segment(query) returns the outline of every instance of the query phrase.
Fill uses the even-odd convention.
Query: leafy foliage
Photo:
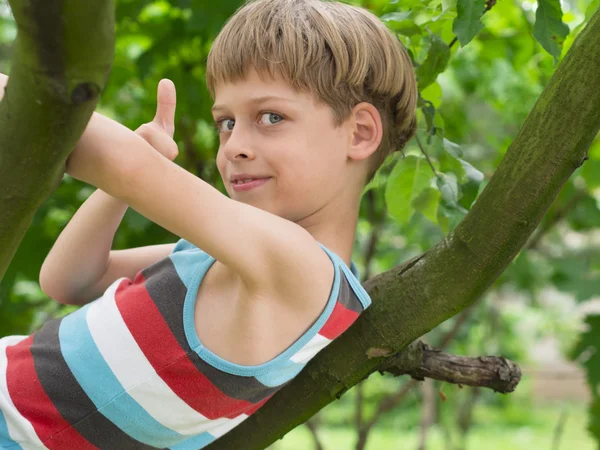
[[[480,19],[485,9],[485,0],[477,0],[473,1],[465,0],[457,0],[457,16],[453,23],[453,30],[462,46],[467,45],[477,34],[484,26]]]
[[[571,353],[571,359],[583,359],[583,363],[587,370],[587,379],[593,399],[592,403],[589,408],[591,420],[588,429],[600,443],[600,315],[588,316],[586,321],[587,329],[580,337],[579,341],[573,349]]]
[[[444,71],[450,57],[450,50],[447,44],[437,35],[431,35],[431,44],[430,44],[426,60],[420,66],[417,71],[417,77],[419,88],[424,89],[434,82],[438,75]]]
[[[569,27],[562,22],[562,12],[559,0],[538,0],[538,7],[536,11],[536,20],[533,33],[536,38],[544,48],[547,51],[554,57],[556,63],[560,57],[562,44],[564,40],[569,33]]]

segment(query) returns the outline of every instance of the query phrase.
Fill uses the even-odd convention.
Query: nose
[[[226,140],[226,141],[221,144],[221,149],[225,157],[232,162],[236,162],[240,160],[251,159],[255,159],[255,153],[252,149],[251,145],[251,141],[249,133],[244,133],[241,126],[236,126],[229,135]]]

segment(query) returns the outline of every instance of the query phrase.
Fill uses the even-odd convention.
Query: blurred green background
[[[481,389],[374,374],[270,448],[279,450],[298,449],[577,449],[600,449],[600,209],[598,205],[600,181],[600,139],[596,139],[589,153],[590,159],[575,172],[528,243],[501,277],[474,306],[428,333],[423,339],[436,347],[444,343],[447,352],[471,356],[488,355],[504,356],[518,363],[525,374],[515,393],[504,395]],[[365,188],[354,256],[363,280],[429,249],[460,222],[490,178],[521,125],[573,41],[600,4],[600,0],[483,1],[479,0],[375,0],[356,2],[380,17],[410,51],[419,81],[418,137],[387,160],[371,183]],[[210,113],[211,101],[204,83],[206,56],[222,24],[242,3],[238,1],[173,0],[169,1],[116,0],[117,28],[116,55],[111,75],[98,110],[133,129],[154,117],[157,81],[165,77],[174,80],[178,93],[175,139],[180,147],[177,163],[223,191],[223,186],[214,163],[218,141]],[[53,302],[39,289],[38,276],[43,261],[60,232],[94,188],[68,177],[39,210],[0,286],[0,336],[31,333],[50,317],[62,315],[75,308]],[[175,242],[178,238],[130,209],[115,237],[114,249]],[[0,72],[9,74],[12,45],[17,31],[6,0],[0,1]]]

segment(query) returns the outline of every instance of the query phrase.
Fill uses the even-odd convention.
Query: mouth
[[[239,180],[233,181],[232,184],[234,191],[239,192],[246,191],[257,188],[264,185],[266,183],[272,178],[270,177],[266,177],[264,178],[259,178]]]

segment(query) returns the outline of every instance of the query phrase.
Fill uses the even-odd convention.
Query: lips
[[[232,186],[235,192],[239,192],[246,191],[257,188],[263,185],[269,181],[271,177],[266,177],[262,178],[247,178],[240,180],[232,182]]]

